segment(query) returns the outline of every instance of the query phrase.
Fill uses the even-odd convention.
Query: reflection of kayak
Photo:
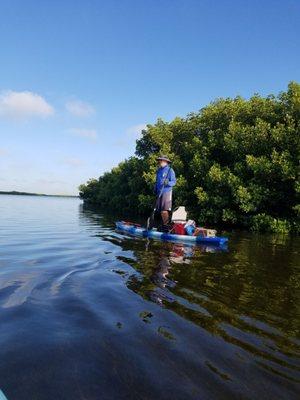
[[[147,230],[143,227],[130,224],[126,223],[123,221],[117,221],[116,224],[116,228],[121,231],[128,233],[132,235],[152,238],[162,240],[172,241],[176,241],[188,243],[202,243],[220,246],[227,244],[228,238],[215,236],[215,237],[194,236],[186,235],[181,235],[169,233],[164,233],[153,229]]]

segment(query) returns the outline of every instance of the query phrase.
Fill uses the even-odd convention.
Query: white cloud
[[[95,113],[95,109],[89,104],[85,102],[78,100],[71,100],[73,101],[68,101],[65,106],[68,112],[77,117],[87,117]]]
[[[55,185],[59,184],[63,185],[67,183],[66,181],[59,180],[55,180],[51,179],[39,178],[41,179],[37,179],[35,182],[39,184],[46,185]]]
[[[22,118],[33,117],[46,117],[52,115],[54,111],[53,107],[41,96],[35,93],[27,91],[21,92],[9,91],[5,91],[0,94],[0,115],[16,119]]]
[[[97,132],[95,129],[77,128],[73,128],[69,130],[73,135],[92,140],[96,140],[98,136],[97,137]]]
[[[141,134],[141,131],[147,128],[146,124],[138,124],[133,126],[132,126],[127,129],[126,132],[127,136],[137,139],[140,138]]]
[[[121,147],[126,146],[129,144],[134,144],[136,140],[140,139],[141,137],[142,130],[147,129],[147,125],[142,123],[130,127],[125,130],[125,134],[121,137],[115,141],[114,145],[118,147]]]
[[[0,148],[0,156],[5,156],[9,153],[8,152],[5,148]]]
[[[78,167],[83,165],[84,164],[83,160],[82,160],[78,158],[72,157],[68,157],[63,160],[63,163],[69,166],[74,167]]]

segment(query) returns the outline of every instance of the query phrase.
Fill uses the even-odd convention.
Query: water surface
[[[299,262],[300,238],[266,236],[243,233],[231,233],[227,252],[204,246],[193,247],[134,238],[115,232],[112,218],[84,208],[79,199],[1,195],[0,200],[0,387],[9,400],[95,399],[173,399],[299,399],[300,366],[299,317]]]

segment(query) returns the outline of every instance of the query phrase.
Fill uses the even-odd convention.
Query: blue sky
[[[256,91],[264,95],[285,90],[290,80],[300,81],[300,2],[296,0],[249,1],[137,0],[108,1],[88,0],[41,1],[1,0],[0,8],[0,190],[20,190],[46,193],[77,194],[77,186],[91,177],[97,177],[125,158],[133,154],[136,140],[142,127],[148,123],[154,123],[158,117],[169,120],[199,109],[217,97],[242,95],[247,98]]]

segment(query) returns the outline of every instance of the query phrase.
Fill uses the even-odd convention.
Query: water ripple
[[[177,244],[148,241],[120,234],[114,230],[113,218],[85,207],[76,199],[0,196],[0,366],[1,388],[9,399],[19,400],[30,399],[46,400],[61,399],[185,399],[297,399],[300,379],[299,304],[299,239],[286,239],[241,233],[231,234],[229,251],[225,252],[203,246],[193,247]]]

